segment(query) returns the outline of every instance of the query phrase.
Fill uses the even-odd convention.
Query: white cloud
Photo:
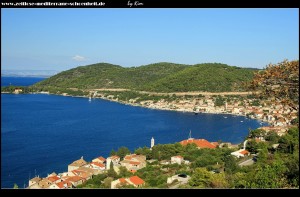
[[[84,57],[79,55],[74,55],[76,56],[72,57],[73,60],[78,61],[84,61],[88,60]]]

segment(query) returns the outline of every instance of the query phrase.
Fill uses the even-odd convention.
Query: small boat
[[[89,102],[91,102],[91,97],[89,97]]]
[[[225,115],[224,118],[227,118]]]
[[[244,121],[239,121],[242,122]]]

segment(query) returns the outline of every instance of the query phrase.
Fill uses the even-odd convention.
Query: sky
[[[20,9],[7,8],[1,10],[1,70],[54,70],[61,71],[79,66],[103,62],[115,64],[125,67],[137,66],[160,62],[169,62],[185,64],[192,64],[213,62],[224,63],[229,65],[242,67],[263,68],[270,63],[278,63],[285,59],[292,60],[299,60],[299,9],[200,9],[116,9],[52,8],[32,9],[28,8]]]

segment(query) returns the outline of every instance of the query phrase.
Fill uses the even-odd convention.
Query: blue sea
[[[36,77],[1,77],[1,86],[10,86],[8,85],[17,86],[28,86],[38,82],[45,79],[46,78]]]
[[[238,143],[242,142],[247,134],[249,127],[253,129],[267,124],[240,116],[205,114],[199,114],[154,110],[126,105],[99,99],[94,99],[90,102],[85,98],[68,97],[53,95],[31,94],[1,94],[1,188],[12,188],[15,182],[20,187],[28,186],[28,180],[36,175],[45,176],[53,172],[59,173],[67,170],[67,165],[83,156],[85,160],[90,161],[94,158],[100,156],[107,157],[112,149],[116,150],[122,146],[126,146],[132,151],[139,147],[150,146],[150,140],[153,136],[156,144],[174,143],[186,139],[191,129],[193,138],[204,138],[210,141],[216,141],[221,140],[225,142]],[[19,78],[19,85],[28,84],[32,78]],[[7,83],[6,79],[1,78],[1,83]]]

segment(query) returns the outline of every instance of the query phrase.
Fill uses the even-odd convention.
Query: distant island
[[[244,84],[252,79],[255,71],[259,69],[244,68],[218,63],[207,63],[192,65],[178,64],[163,62],[136,67],[131,67],[127,68],[107,63],[101,63],[84,66],[81,66],[62,72],[36,84],[32,87],[53,89],[58,88],[74,88],[83,89],[106,88],[121,88],[134,90],[158,92],[181,92],[196,91],[221,92],[246,91]]]
[[[59,71],[51,70],[1,70],[1,77],[35,77],[48,78],[58,73],[59,73]]]

